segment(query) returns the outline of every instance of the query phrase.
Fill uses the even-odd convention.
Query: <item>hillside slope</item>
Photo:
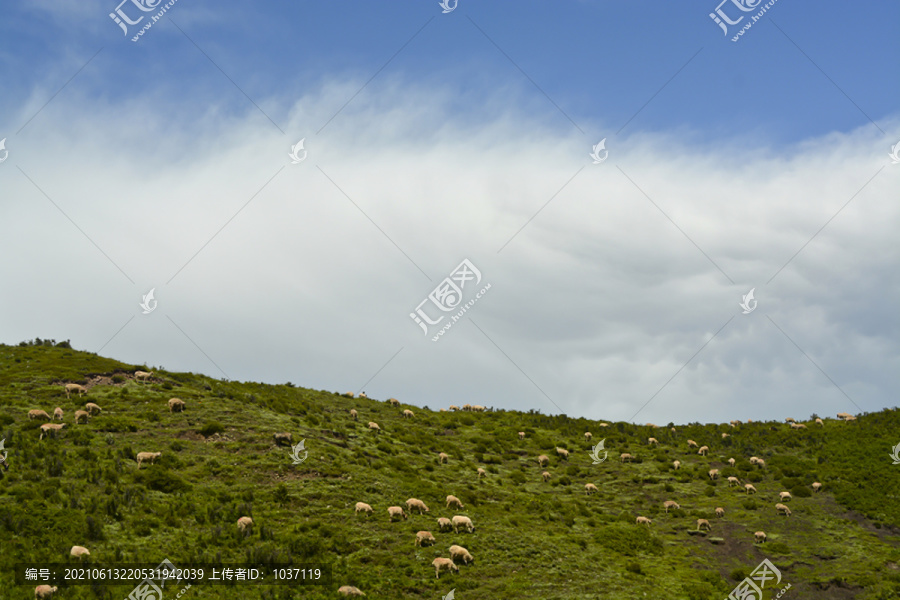
[[[134,380],[136,366],[63,347],[40,345],[0,346],[0,434],[9,453],[9,471],[0,471],[0,534],[5,567],[0,573],[0,598],[34,598],[33,586],[15,586],[10,568],[14,563],[68,563],[71,545],[88,546],[92,565],[170,560],[181,568],[201,563],[326,564],[332,569],[330,586],[193,586],[181,598],[214,599],[336,598],[339,585],[356,585],[370,598],[439,599],[455,588],[456,599],[722,599],[766,557],[781,570],[787,598],[883,600],[900,597],[900,465],[892,465],[888,453],[900,439],[900,411],[860,415],[855,423],[826,418],[823,428],[807,420],[807,430],[793,430],[783,421],[730,425],[672,424],[658,428],[510,411],[439,412],[425,408],[427,397],[395,408],[386,402],[294,387],[217,380],[201,375],[156,370],[147,384]],[[134,585],[61,587],[54,599],[125,598]],[[448,557],[451,543],[467,547],[476,561],[436,580],[431,561],[437,556]],[[41,421],[27,418],[30,409],[52,410],[62,406],[66,428],[55,438],[39,440]],[[431,512],[389,523],[387,506],[402,505],[410,496],[424,500]],[[284,431],[305,442],[308,458],[295,466],[289,447],[274,445],[273,433]],[[436,518],[469,515],[477,531],[439,533]],[[604,440],[609,459],[593,465],[585,432]],[[87,424],[74,424],[74,413],[90,401],[104,409]],[[775,515],[780,491],[791,491],[791,517]],[[85,383],[88,394],[67,400],[62,383]],[[434,547],[414,547],[415,533],[430,530],[438,541]],[[725,481],[731,475],[753,484],[759,492],[750,496]],[[253,534],[242,538],[235,523],[243,514],[254,518]],[[136,466],[137,452],[163,452],[156,464]],[[166,402],[174,396],[186,401],[184,413],[170,413]],[[688,438],[710,447],[707,458],[688,448]],[[465,509],[445,509],[447,494],[459,496]],[[375,508],[371,517],[353,513],[357,500]],[[698,517],[710,520],[711,532],[696,532]],[[754,544],[756,530],[768,533],[766,544]],[[682,508],[664,512],[665,500],[676,500]],[[765,459],[765,469],[749,464],[751,455]],[[634,524],[638,515],[653,519],[650,527]],[[568,461],[557,457],[556,446],[570,450]],[[628,464],[617,460],[626,451],[637,458]],[[593,496],[584,492],[588,481],[600,488]],[[549,466],[539,467],[537,455],[549,455]],[[719,468],[721,479],[709,480],[710,468]],[[381,434],[368,430],[369,420],[380,424]],[[824,484],[821,493],[811,492],[814,480]],[[447,464],[439,464],[438,452],[450,454]],[[407,407],[416,413],[408,420],[400,415]],[[647,446],[650,435],[659,440],[659,448]],[[724,518],[715,518],[715,507],[725,508]]]

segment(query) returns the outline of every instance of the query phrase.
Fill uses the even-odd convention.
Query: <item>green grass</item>
[[[398,409],[373,399],[348,399],[335,393],[285,385],[234,382],[128,364],[44,341],[38,345],[0,346],[0,438],[5,438],[11,467],[0,475],[0,536],[5,563],[68,563],[71,545],[88,546],[93,565],[170,560],[183,568],[197,563],[326,564],[333,570],[333,584],[322,588],[193,586],[182,599],[334,599],[339,585],[356,585],[372,598],[437,599],[455,588],[457,598],[589,599],[594,598],[720,600],[765,557],[771,559],[792,586],[785,598],[886,600],[900,596],[900,502],[900,470],[887,455],[900,438],[900,412],[893,410],[861,415],[854,424],[827,419],[825,426],[793,431],[785,423],[759,422],[738,426],[693,423],[655,429],[620,422],[602,429],[596,421],[528,412],[442,413],[422,408],[428,397]],[[476,562],[436,581],[430,562],[455,543],[468,547]],[[27,419],[28,409],[51,410],[62,406],[67,427],[56,439],[38,440],[40,423]],[[61,588],[54,599],[125,598],[134,586]],[[425,501],[431,512],[390,524],[386,509],[413,496]],[[288,447],[275,447],[273,432],[291,431],[295,442],[306,439],[307,460],[293,465]],[[478,529],[472,534],[439,533],[436,518],[469,515]],[[9,568],[0,571],[0,599],[33,598],[32,586],[14,586]],[[610,460],[593,466],[584,432],[605,440]],[[73,425],[73,412],[91,400],[104,409],[86,425]],[[776,517],[774,507],[780,491],[792,491],[791,517]],[[67,381],[91,385],[87,397],[67,399],[61,385]],[[724,481],[730,475],[755,484],[759,494],[748,496]],[[417,530],[430,530],[438,540],[434,547],[413,547]],[[254,519],[253,535],[242,539],[235,523],[244,514]],[[163,452],[156,464],[136,467],[135,455],[147,451]],[[537,455],[550,455],[551,482],[543,483]],[[688,437],[711,447],[706,459],[687,449]],[[153,383],[136,383],[131,376],[135,369],[155,371]],[[175,396],[187,402],[184,413],[169,413],[166,402]],[[371,517],[353,514],[357,500],[373,505]],[[444,509],[447,494],[461,498],[464,510]],[[708,518],[713,531],[696,533],[696,519]],[[768,543],[754,545],[753,532],[767,531]],[[748,464],[753,454],[767,460],[765,470]],[[596,483],[600,492],[588,497],[583,491],[585,482]],[[682,507],[664,514],[663,501],[677,500]],[[653,519],[651,528],[634,524],[638,514]],[[617,461],[622,451],[638,456],[632,464]],[[711,483],[706,472],[718,467],[722,479]],[[568,461],[556,457],[555,446],[570,450]],[[380,435],[366,429],[369,420],[381,424]],[[413,408],[415,419],[401,419],[402,408]],[[824,484],[822,493],[810,493],[813,480]],[[659,449],[646,446],[650,435],[660,440]],[[451,455],[448,465],[437,461],[439,451]],[[713,516],[717,505],[726,510],[724,519]],[[356,423],[347,414],[352,407],[360,413]]]

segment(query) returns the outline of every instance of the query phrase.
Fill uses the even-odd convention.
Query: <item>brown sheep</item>
[[[50,421],[52,420],[50,416],[46,411],[38,409],[33,409],[28,412],[29,419],[33,420],[38,418],[43,419]]]
[[[449,408],[450,411],[459,411],[460,409],[460,407],[455,405],[450,405]]]
[[[698,448],[698,444],[693,440],[689,439],[688,441],[687,439],[687,443],[689,447],[690,448]]]
[[[755,543],[762,543],[766,542],[767,536],[765,532],[761,531],[758,531],[754,533],[755,539]]]
[[[724,508],[720,507],[715,508],[715,513],[718,518],[720,518],[724,517],[725,512]]]
[[[71,557],[80,558],[84,556],[90,556],[90,553],[88,549],[82,546],[76,546],[71,547],[70,554]]]
[[[542,473],[542,478],[544,482],[548,482],[551,477],[551,473],[545,471],[543,472]]]
[[[730,486],[740,485],[740,481],[738,477],[728,476],[727,480]]]
[[[42,440],[45,435],[51,435],[55,436],[57,432],[66,427],[66,423],[53,424],[55,423],[45,423],[40,426],[41,433],[39,439]]]
[[[351,409],[349,412],[349,413],[351,417],[354,421],[358,421],[358,413],[355,409]]]
[[[387,402],[392,406],[396,407],[401,405],[399,404],[401,404],[399,400],[395,398],[389,398]]]
[[[766,467],[766,463],[765,460],[761,459],[758,459],[756,463],[757,466],[761,468],[765,468]]]
[[[474,562],[474,558],[467,549],[461,546],[457,545],[451,545],[449,549],[452,561],[456,562],[458,560],[462,560],[465,565],[467,565]]]
[[[791,426],[792,429],[806,429],[806,425],[801,423],[792,423]]]
[[[657,439],[653,437],[649,437],[648,440],[648,444],[650,445],[654,445],[658,446],[659,444],[658,440]]]
[[[479,467],[477,470],[477,474],[479,478],[484,477],[486,477],[487,472],[486,472],[484,468]]]
[[[568,460],[569,453],[567,449],[556,447],[556,451],[558,455],[561,459]]]
[[[791,510],[786,505],[779,503],[775,504],[776,514],[782,514],[782,513],[786,516],[791,516]]]
[[[51,596],[58,590],[57,586],[42,585],[38,585],[35,589],[34,596],[35,594],[35,600],[50,600]]]
[[[729,458],[727,462],[728,462],[729,466],[734,467],[736,462],[734,458]]]
[[[698,454],[703,456],[707,456],[709,450],[708,446],[703,445],[705,446],[700,447],[698,451]]]
[[[436,542],[434,535],[427,531],[417,531],[414,545],[417,547],[423,547],[426,545],[434,545]]]
[[[779,495],[781,501],[785,501],[792,500],[792,496],[790,492],[786,491],[782,491]]]
[[[153,372],[148,372],[137,370],[139,371],[135,371],[134,376],[137,381],[143,381],[145,382],[149,380]]]
[[[519,431],[518,434],[520,440],[524,440],[526,435],[525,432],[521,431]]]
[[[185,407],[185,402],[178,398],[172,398],[168,400],[168,405],[170,412],[183,412]]]
[[[675,501],[671,500],[668,500],[664,502],[664,506],[666,514],[668,513],[669,508],[677,509],[681,508],[679,504]]]
[[[816,418],[815,421],[815,423],[821,426],[824,426],[824,423],[822,419],[820,418]]]
[[[357,502],[355,505],[355,513],[364,512],[367,518],[373,511],[372,507],[368,504],[363,502]]]
[[[450,455],[440,451],[439,456],[439,463],[442,464],[447,463],[450,457]]]
[[[407,520],[408,516],[401,507],[397,506],[392,506],[387,509],[389,515],[389,519],[392,523],[395,517],[402,517],[403,520]]]
[[[292,433],[288,432],[278,432],[273,434],[274,442],[277,447],[283,444],[290,445],[292,444]]]
[[[464,509],[464,505],[456,496],[452,495],[448,495],[446,498],[446,507],[450,509],[451,505],[458,507],[460,509]]]
[[[708,473],[709,476],[711,480],[713,480],[718,479],[719,475],[719,470],[717,469],[711,469]]]
[[[756,487],[749,483],[748,483],[744,486],[748,495],[752,493],[757,493]]]
[[[697,530],[699,531],[704,528],[707,530],[711,530],[711,526],[708,520],[707,519],[699,518],[701,519],[697,519]]]
[[[77,410],[74,414],[75,423],[77,424],[80,422],[88,423],[89,413],[82,410]]]
[[[584,436],[586,442],[590,442],[592,440],[592,436],[593,437],[591,432],[585,432]]]
[[[649,528],[652,522],[652,520],[646,517],[640,516],[639,515],[636,519],[636,524],[646,524]]]
[[[731,436],[730,435],[730,434],[723,432],[721,435],[721,436],[723,440]]]
[[[65,390],[68,398],[70,398],[71,392],[78,392],[79,397],[80,396],[87,393],[87,389],[83,386],[78,384],[73,383],[65,384]]]
[[[537,461],[538,461],[540,466],[547,466],[548,463],[549,465],[549,459],[550,458],[545,455],[541,455],[537,457]]]
[[[465,527],[468,533],[472,533],[476,530],[470,518],[465,516],[456,515],[451,519],[454,529],[454,533],[459,533],[459,527]]]
[[[819,482],[814,482],[813,484],[812,482],[812,487],[815,492],[819,492],[821,490],[822,484]]]
[[[380,432],[381,430],[378,424],[374,422],[369,422],[368,425],[368,429]]]
[[[674,460],[673,463],[673,467],[675,470],[679,469],[681,465],[680,461],[676,460]]]
[[[789,417],[785,419],[786,424],[787,423],[792,423],[790,424],[796,423],[795,419]]]
[[[435,567],[436,579],[439,579],[439,574],[441,570],[454,571],[458,573],[459,572],[459,568],[452,560],[445,558],[438,557],[433,560],[432,565]]]
[[[627,453],[622,453],[620,456],[620,461],[624,463],[625,462],[629,462],[634,458],[631,454]]]
[[[585,490],[587,495],[590,495],[594,493],[599,491],[596,485],[592,483],[587,483],[585,486]]]
[[[61,421],[63,420],[63,414],[64,416],[63,409],[60,407],[56,407],[54,410],[54,416],[53,414],[54,419]]]
[[[347,596],[365,596],[367,595],[354,586],[345,585],[340,587],[337,591],[341,594]]]
[[[405,418],[410,418],[414,417],[414,413],[413,411],[408,409],[404,409],[401,415]]]
[[[424,512],[430,512],[429,508],[425,504],[424,502],[418,499],[414,498],[409,498],[405,503],[408,511],[411,513],[414,509],[417,510],[420,515]]]
[[[139,452],[136,456],[136,461],[139,469],[143,462],[148,462],[152,464],[161,456],[161,452]]]
[[[98,405],[89,401],[85,406],[85,408],[90,415],[93,416],[100,414],[102,412],[102,408]]]
[[[443,532],[444,531],[448,531],[453,529],[453,525],[450,519],[443,517],[437,519],[438,524],[439,528],[439,531]]]
[[[245,537],[252,534],[253,521],[251,517],[245,516],[241,516],[237,521],[237,526],[240,533]]]

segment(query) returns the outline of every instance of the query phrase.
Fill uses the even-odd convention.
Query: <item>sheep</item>
[[[786,505],[779,503],[775,504],[776,514],[785,514],[785,516],[789,516],[791,515],[791,511]]]
[[[762,543],[766,542],[767,536],[765,532],[761,531],[758,531],[754,533],[755,539],[755,543]]]
[[[682,463],[678,460],[674,460],[673,463],[673,467],[676,471],[677,470],[680,468],[681,464]]]
[[[65,423],[57,424],[49,423],[45,423],[40,426],[41,432],[39,440],[42,440],[45,434],[49,435],[52,431],[55,438],[56,433],[65,427],[66,425]]]
[[[405,409],[402,413],[403,418],[409,418],[414,417],[414,412],[408,409]]]
[[[389,519],[392,523],[395,517],[402,517],[403,520],[407,520],[408,516],[401,507],[397,506],[392,506],[387,509],[389,515]]]
[[[134,374],[135,379],[138,381],[145,381],[149,380],[153,373],[152,372],[148,372],[137,370]]]
[[[715,513],[718,518],[720,518],[724,517],[725,512],[724,508],[720,507],[715,508]]]
[[[349,413],[351,417],[354,421],[358,421],[358,412],[354,409],[350,409]]]
[[[439,579],[439,574],[441,570],[454,571],[459,572],[459,567],[451,560],[446,558],[438,557],[433,560],[432,565],[435,567],[436,579]]]
[[[88,549],[82,546],[75,545],[71,547],[70,554],[71,557],[80,558],[83,556],[90,556],[90,553]]]
[[[795,419],[789,417],[785,419],[786,424],[787,423],[796,423]]]
[[[38,585],[35,589],[35,600],[49,600],[52,596],[57,590],[57,586],[42,585]]]
[[[362,502],[357,502],[355,505],[355,514],[358,514],[360,512],[365,512],[367,519],[370,514],[373,514],[373,508],[369,504]]]
[[[677,434],[677,431],[675,427],[671,427],[670,431],[671,431],[672,434]]]
[[[48,421],[52,420],[50,416],[46,411],[38,409],[33,409],[28,412],[29,419],[33,420],[37,418],[42,418]]]
[[[439,531],[443,532],[443,531],[452,529],[453,527],[451,520],[445,517],[437,518],[438,525],[439,527]]]
[[[78,384],[73,383],[65,384],[65,390],[68,398],[70,398],[71,392],[78,392],[79,397],[80,396],[87,393],[87,389],[83,386]]]
[[[723,432],[721,435],[721,436],[723,440],[731,436],[730,435],[730,434]]]
[[[521,431],[519,431],[518,434],[518,436],[520,440],[524,440],[526,435],[525,432]]]
[[[54,419],[61,421],[63,420],[63,414],[64,416],[63,409],[60,407],[56,407],[54,410],[54,416],[53,414]]]
[[[470,563],[474,562],[474,558],[467,549],[461,546],[457,545],[451,545],[449,549],[451,558],[455,562],[460,559],[467,565]]]
[[[102,413],[102,408],[98,405],[89,401],[85,406],[85,408],[89,414],[93,416]]]
[[[703,456],[707,456],[709,448],[708,447],[708,446],[703,445],[705,446],[700,447],[698,451],[698,454]]]
[[[587,495],[591,495],[593,493],[598,491],[598,489],[596,485],[592,483],[587,483],[585,486],[585,490]]]
[[[472,411],[472,405],[468,404],[464,404],[462,407],[462,410],[465,411]]]
[[[824,423],[822,419],[820,418],[816,418],[815,421],[815,423],[821,426],[824,426]]]
[[[646,423],[646,426],[652,428],[658,428],[658,426],[652,423]]]
[[[441,408],[440,407],[439,412],[443,413],[448,411],[447,410],[443,408]]]
[[[844,419],[846,422],[855,421],[857,420],[857,417],[855,416],[849,415]]]
[[[340,395],[340,396],[350,398],[354,398],[355,396],[356,395],[352,392],[345,392],[341,394]]]
[[[451,520],[454,528],[454,532],[458,534],[460,527],[465,527],[468,533],[473,533],[475,529],[474,525],[469,517],[456,515]]]
[[[652,522],[652,520],[646,517],[640,516],[639,515],[636,519],[636,524],[646,524],[649,528]]]
[[[749,483],[748,483],[744,485],[746,491],[748,495],[752,493],[757,493],[756,487]]]
[[[170,412],[183,412],[185,407],[185,402],[178,398],[172,398],[168,400],[168,405]]]
[[[761,468],[765,468],[766,466],[766,464],[764,460],[762,459],[758,459],[756,463],[757,466]]]
[[[487,473],[484,468],[479,467],[477,471],[478,478],[485,477]]]
[[[729,466],[734,467],[736,462],[734,458],[729,458],[727,462],[728,462]]]
[[[819,492],[822,486],[823,485],[819,482],[814,482],[813,484],[812,482],[812,487],[815,492]]]
[[[245,516],[241,516],[237,521],[237,526],[240,533],[245,536],[252,535],[253,521],[251,517]]]
[[[448,407],[450,411],[459,411],[460,409],[460,407],[455,405],[451,405]]]
[[[551,477],[551,473],[544,471],[542,474],[542,478],[544,482],[548,482]]]
[[[648,444],[650,445],[654,445],[658,446],[659,443],[657,439],[653,437],[649,437],[648,440]]]
[[[377,431],[381,431],[380,427],[379,426],[376,422],[369,422],[367,427],[371,430]]]
[[[852,416],[848,413],[839,412],[836,416],[840,419],[847,419],[845,418]]]
[[[634,458],[631,454],[627,453],[622,453],[620,456],[620,461],[624,463],[625,462],[629,462]]]
[[[401,404],[399,400],[395,398],[389,398],[387,401],[390,405],[396,407],[401,405],[399,404]]]
[[[689,448],[698,448],[698,444],[693,440],[689,439],[687,441]]]
[[[740,479],[736,477],[730,476],[727,479],[728,482],[730,487],[736,485],[740,485]]]
[[[282,445],[282,443],[286,443],[288,445],[292,445],[292,433],[288,432],[278,432],[273,434],[273,437],[275,445],[278,446]]]
[[[569,452],[568,450],[564,448],[556,447],[556,451],[559,457],[562,459],[568,460]]]
[[[424,547],[424,545],[432,545],[436,543],[436,540],[433,535],[428,531],[419,531],[416,533],[415,544],[413,544],[417,547]]]
[[[549,462],[549,458],[545,455],[541,455],[537,457],[537,461],[538,461],[540,466],[545,466],[550,463]]]
[[[340,587],[337,591],[341,594],[348,596],[365,596],[367,595],[354,586],[345,585]]]
[[[75,423],[77,424],[83,420],[84,423],[88,423],[89,413],[82,410],[78,410],[74,412]]]
[[[806,425],[801,423],[792,423],[791,426],[792,429],[806,429]]]
[[[485,411],[485,407],[481,405],[475,405],[471,407],[471,410],[475,412],[483,412]]]
[[[785,501],[792,500],[792,496],[790,492],[786,491],[781,491],[779,495],[781,501]]]
[[[710,530],[711,530],[711,526],[708,520],[707,519],[699,518],[701,519],[697,519],[697,530],[699,531],[705,527],[705,529]]]
[[[666,514],[668,513],[669,508],[677,509],[681,508],[679,504],[675,501],[671,500],[668,500],[664,502],[664,506]]]
[[[152,464],[161,456],[161,452],[139,452],[136,457],[136,459],[139,469],[144,460]]]
[[[439,464],[442,464],[447,463],[450,457],[449,454],[443,453],[445,452],[440,452],[439,455]]]
[[[460,509],[464,509],[464,505],[456,496],[452,495],[448,495],[446,498],[446,508],[450,508],[452,504]]]
[[[584,436],[586,442],[590,442],[592,440],[592,436],[593,437],[591,432],[586,432],[585,431]]]
[[[368,397],[365,391],[360,392],[360,393],[358,397],[361,398],[368,398]]]
[[[429,508],[425,504],[424,502],[418,499],[414,498],[409,498],[405,503],[408,511],[411,513],[413,509],[418,510],[419,514],[423,514],[423,512],[430,512]]]
[[[758,457],[754,456],[751,456],[749,460],[750,463],[755,465],[760,459]]]
[[[719,470],[717,469],[711,469],[708,473],[709,476],[711,480],[713,480],[718,479],[719,475]]]
[[[599,425],[599,426],[604,427],[609,427],[609,424],[604,422],[601,422]]]

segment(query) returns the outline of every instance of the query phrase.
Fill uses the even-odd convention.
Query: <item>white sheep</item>
[[[748,483],[744,485],[746,491],[748,495],[752,493],[757,493],[756,487],[749,483]]]
[[[486,473],[487,474],[484,468],[479,467],[477,470],[477,474],[479,478],[484,477],[486,477]]]
[[[341,397],[353,398],[355,397],[355,393],[353,392],[345,392],[339,395],[343,396]]]
[[[406,409],[402,412],[402,416],[405,418],[409,418],[414,417],[414,412],[408,409]]]
[[[592,438],[593,437],[591,432],[585,432],[584,437],[585,437],[585,441],[590,442]]]
[[[448,407],[450,411],[459,411],[460,409],[460,407],[455,405],[451,405]]]
[[[436,575],[436,579],[439,579],[439,574],[441,570],[454,571],[458,573],[460,568],[451,560],[447,558],[438,557],[433,560],[432,564],[435,568]]]
[[[439,463],[442,464],[447,463],[450,457],[450,455],[446,453],[440,451],[439,456]]]
[[[485,407],[481,405],[473,405],[471,409],[472,411],[477,412],[483,412],[485,411]]]
[[[679,504],[675,501],[671,500],[668,500],[664,502],[664,506],[666,514],[668,513],[669,508],[677,509],[681,508]]]
[[[381,431],[380,427],[379,426],[376,422],[369,422],[367,427],[371,430],[377,431]]]
[[[183,412],[185,407],[185,402],[178,398],[172,398],[168,400],[168,405],[170,412]]]
[[[682,463],[678,460],[674,460],[673,463],[673,468],[676,470],[680,468],[681,464]]]
[[[758,531],[754,533],[755,539],[755,543],[762,543],[766,542],[767,536],[765,532],[761,531]]]
[[[587,483],[585,486],[585,490],[587,495],[591,495],[592,493],[597,492],[599,491],[596,485],[592,483]]]
[[[695,440],[688,439],[687,442],[689,448],[697,448],[698,446],[697,442],[693,441]]]
[[[35,589],[34,596],[35,594],[35,600],[50,600],[51,596],[58,590],[57,586],[42,585],[38,585]]]
[[[824,426],[824,423],[822,419],[820,418],[816,418],[815,421],[815,423],[821,426]]]
[[[707,456],[709,450],[708,446],[703,445],[705,446],[700,447],[698,451],[699,456],[700,455]]]
[[[464,404],[462,407],[462,410],[465,411],[472,411],[472,405],[468,404]]]
[[[277,432],[273,434],[274,442],[276,446],[282,445],[282,443],[286,443],[288,445],[292,445],[292,433],[288,432]]]
[[[765,460],[761,459],[758,459],[756,463],[757,466],[761,468],[765,468],[766,467],[766,463]]]
[[[790,492],[786,491],[782,491],[779,495],[781,501],[785,501],[792,500],[792,496]]]
[[[239,532],[245,536],[252,534],[253,521],[251,517],[245,516],[241,516],[237,521],[237,525]]]
[[[751,456],[749,460],[750,463],[755,465],[760,460],[759,458],[755,456]]]
[[[354,586],[345,585],[340,587],[337,591],[341,594],[347,596],[365,596],[367,595]]]
[[[71,557],[80,558],[83,556],[89,556],[90,554],[89,550],[85,547],[76,545],[71,547],[70,554]]]
[[[358,412],[354,409],[350,409],[349,413],[351,417],[354,421],[358,421]],[[345,586],[343,587],[347,587],[349,586]]]
[[[88,423],[89,413],[82,410],[77,410],[74,414],[75,423],[77,424],[80,422]]]
[[[407,509],[410,513],[415,509],[421,514],[424,512],[430,512],[428,508],[423,501],[415,498],[410,498],[405,502]]]
[[[135,371],[134,376],[137,381],[147,381],[152,376],[152,372],[148,372],[137,370],[139,371]]]
[[[649,528],[652,522],[652,520],[646,517],[640,516],[639,515],[636,519],[636,524],[646,524]]]
[[[796,423],[795,419],[789,417],[785,419],[786,424],[787,423]]]
[[[417,547],[423,547],[427,544],[428,545],[432,545],[436,543],[436,539],[434,537],[430,532],[426,531],[419,531],[416,533],[415,544],[413,544]]]
[[[83,386],[78,384],[73,383],[65,384],[65,390],[68,398],[70,398],[71,392],[78,392],[79,397],[80,396],[87,393],[87,389]]]
[[[732,467],[734,467],[736,462],[734,458],[729,458],[727,462]]]
[[[822,486],[823,485],[819,482],[814,482],[813,484],[812,482],[812,487],[815,492],[819,492]]]
[[[408,516],[401,507],[397,506],[392,506],[387,509],[389,515],[389,519],[392,523],[395,517],[402,518],[403,520],[407,520]]]
[[[719,475],[719,470],[717,469],[711,469],[708,473],[709,476],[711,480],[713,480],[718,479]]]
[[[730,434],[723,432],[721,435],[721,436],[723,440],[731,436],[730,435]]]
[[[846,418],[851,416],[849,413],[839,412],[836,416],[841,419],[846,419]]]
[[[855,421],[857,420],[857,417],[852,415],[849,415],[844,419],[846,422]]]
[[[49,436],[51,433],[55,437],[56,433],[65,427],[67,427],[65,423],[56,424],[52,423],[45,423],[40,426],[41,433],[39,439],[42,440],[45,434]]]
[[[474,558],[467,549],[461,546],[457,545],[451,545],[449,549],[451,558],[455,563],[457,560],[461,560],[467,565],[474,562]]]
[[[792,429],[805,429],[807,428],[805,424],[799,423],[792,423],[791,426]]]
[[[448,495],[446,498],[446,507],[449,508],[453,505],[461,509],[464,509],[464,506],[460,499],[453,495]]]
[[[470,518],[466,516],[455,515],[457,516],[452,517],[451,522],[453,525],[455,533],[459,533],[459,527],[465,527],[468,533],[472,533],[476,530]]]
[[[360,392],[360,393],[358,397],[361,398],[368,398],[368,397],[365,391]]]
[[[144,461],[148,462],[152,464],[161,456],[161,452],[139,452],[136,457],[136,460],[139,468]]]
[[[732,476],[728,476],[727,480],[730,486],[740,485],[740,480],[736,477]]]
[[[368,518],[368,516],[373,513],[373,508],[369,504],[362,502],[357,502],[355,505],[355,513],[364,512]]]
[[[38,409],[29,410],[28,415],[29,419],[33,420],[37,418],[41,418],[50,421],[52,420],[50,416],[46,411]]]
[[[602,422],[598,425],[601,427],[609,427],[609,424],[604,422]]]
[[[563,459],[568,460],[569,452],[567,449],[556,447],[556,451],[559,457]]]
[[[442,532],[446,530],[450,530],[454,527],[450,519],[443,517],[437,519],[439,530]]]
[[[646,423],[646,426],[652,428],[658,428],[658,426],[652,423]]]
[[[395,398],[389,398],[387,402],[392,406],[400,406],[400,404],[401,404],[399,400]]]
[[[102,408],[98,405],[89,401],[85,406],[85,408],[89,414],[93,416],[102,413]]]
[[[711,530],[711,526],[708,520],[707,519],[699,518],[701,519],[697,519],[697,530],[699,531],[704,528],[708,530]]]
[[[518,434],[520,440],[524,440],[525,436],[526,436],[525,432],[521,431],[519,431]]]
[[[659,444],[658,440],[657,439],[653,437],[649,437],[648,440],[648,444],[650,445],[654,445],[658,446]]]
[[[551,473],[545,471],[543,472],[542,473],[542,478],[544,482],[548,482],[551,477]]]
[[[62,421],[64,417],[63,409],[60,407],[56,407],[54,410],[54,419],[56,419],[60,421]]]
[[[786,505],[779,503],[775,504],[776,514],[785,514],[785,516],[791,516],[791,510]]]
[[[550,463],[549,462],[549,458],[545,455],[541,455],[537,457],[537,461],[538,461],[540,466],[545,466]]]
[[[725,512],[724,508],[720,507],[715,508],[715,513],[718,518],[720,518],[724,517]]]
[[[629,462],[634,458],[631,454],[627,453],[622,453],[620,456],[620,461],[624,463],[625,462]]]

